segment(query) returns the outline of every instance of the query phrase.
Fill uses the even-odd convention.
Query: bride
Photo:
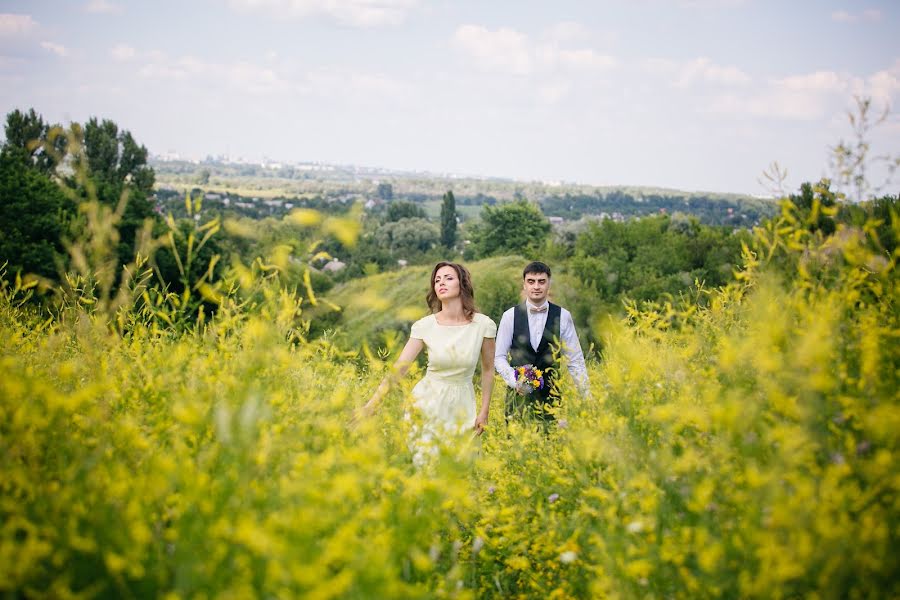
[[[410,336],[394,367],[395,377],[402,378],[424,347],[427,351],[428,363],[425,375],[412,390],[413,406],[421,413],[422,428],[414,428],[414,457],[417,463],[423,458],[423,449],[437,440],[472,430],[479,436],[487,425],[493,382],[496,325],[488,316],[475,312],[474,293],[470,272],[458,263],[440,262],[433,269],[426,301],[432,313],[412,324]],[[390,388],[392,376],[385,377],[371,398],[362,409],[363,416],[372,414]],[[477,412],[472,378],[480,356],[481,360],[481,407]]]

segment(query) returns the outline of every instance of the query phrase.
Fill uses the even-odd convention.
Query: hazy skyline
[[[413,0],[216,0],[137,2],[94,0],[55,2],[0,1],[0,111],[33,108],[53,122],[85,121],[90,116],[113,119],[156,154],[175,152],[196,158],[223,154],[255,160],[307,161],[599,185],[640,185],[761,195],[760,174],[774,160],[787,169],[789,189],[828,174],[829,147],[852,135],[846,118],[855,94],[871,96],[878,110],[900,101],[900,3],[883,1],[626,0],[535,2],[464,2]],[[900,155],[900,115],[894,113],[871,137],[874,153]]]

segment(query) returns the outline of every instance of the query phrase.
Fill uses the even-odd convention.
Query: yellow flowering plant
[[[192,305],[151,290],[138,269],[120,286],[88,285],[91,261],[57,291],[58,303],[49,314],[28,301],[35,284],[0,273],[0,595],[31,598],[208,597],[427,598],[649,598],[894,597],[900,595],[900,512],[897,501],[900,484],[900,321],[896,248],[888,252],[877,230],[900,235],[900,221],[838,226],[833,236],[821,236],[788,206],[782,216],[758,228],[731,285],[696,291],[703,301],[628,304],[626,318],[595,323],[596,335],[604,341],[602,361],[588,361],[591,395],[579,395],[567,378],[560,381],[563,402],[554,427],[545,433],[491,411],[492,424],[478,444],[445,445],[426,469],[414,466],[408,444],[410,381],[398,383],[379,415],[348,430],[347,418],[382,378],[376,356],[366,361],[324,339],[308,340],[303,318],[312,296],[289,287],[280,279],[280,256],[233,267],[209,294],[219,309],[188,328],[178,312]]]

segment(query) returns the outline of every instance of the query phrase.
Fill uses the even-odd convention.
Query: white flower
[[[568,551],[561,553],[560,558],[561,563],[568,564],[574,562],[577,558],[577,553],[573,551]]]
[[[631,533],[638,533],[642,531],[645,525],[639,520],[635,520],[627,525],[627,531]]]
[[[478,554],[484,545],[484,540],[480,537],[474,538],[472,546],[473,554]]]

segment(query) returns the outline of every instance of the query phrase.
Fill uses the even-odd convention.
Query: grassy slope
[[[341,327],[348,340],[361,339],[371,332],[406,325],[428,314],[425,299],[428,287],[428,280],[432,265],[422,266],[411,266],[401,270],[388,272],[352,280],[337,286],[328,293],[327,299],[341,307],[344,314]],[[522,266],[526,261],[519,257],[492,257],[491,258],[464,264],[472,272],[477,301],[479,285],[489,273],[501,275],[517,282]]]
[[[408,331],[409,324],[429,313],[424,301],[432,265],[408,267],[404,269],[352,280],[337,286],[328,293],[327,299],[342,308],[343,316],[340,326],[340,340],[345,345],[352,347],[384,330]],[[504,282],[511,286],[518,286],[521,279],[521,270],[528,261],[520,256],[501,256],[463,264],[472,272],[478,307],[498,322],[500,314],[495,310],[489,311],[484,307],[490,292],[497,287],[498,282]],[[552,299],[566,307],[573,300],[576,292],[570,277],[559,271],[553,279]]]

